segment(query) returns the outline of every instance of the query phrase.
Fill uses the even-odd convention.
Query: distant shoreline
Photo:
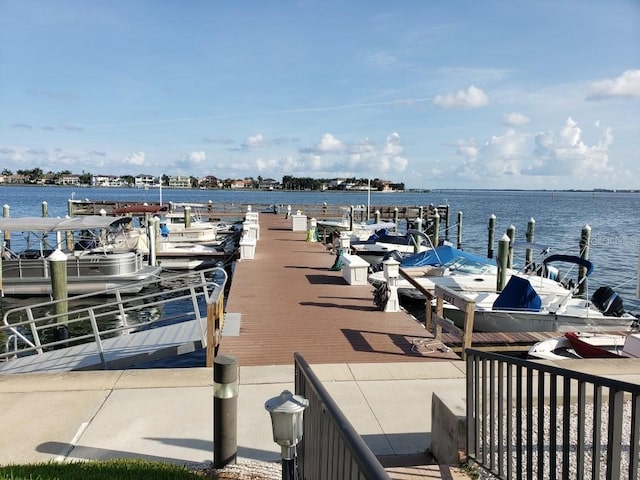
[[[498,188],[494,189],[472,188],[442,188],[424,189],[417,188],[413,189],[407,189],[400,191],[385,191],[371,190],[371,193],[380,194],[393,194],[402,193],[406,194],[419,193],[464,192],[537,192],[564,193],[640,193],[640,189],[534,189]],[[297,190],[277,189],[273,190],[259,189],[217,189],[211,188],[203,191],[232,192],[253,192],[251,193],[263,192],[266,194],[271,194],[279,192],[312,193],[335,194],[358,194],[367,193],[367,190]],[[110,190],[116,191],[125,189],[136,190],[145,190],[145,189],[133,187],[109,187],[84,185],[80,186],[60,185],[9,184],[0,183],[0,188],[5,187],[53,188],[77,188],[81,189],[88,188]],[[174,188],[163,186],[162,190],[181,191],[190,191],[203,190],[198,188]],[[159,187],[150,187],[149,190],[154,190],[159,189]]]

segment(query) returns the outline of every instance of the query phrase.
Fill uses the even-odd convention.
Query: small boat
[[[160,231],[163,238],[171,242],[186,242],[208,244],[213,244],[220,241],[218,233],[219,224],[200,220],[197,216],[192,214],[187,223],[183,214],[179,213],[168,213],[160,216]],[[226,223],[220,225],[226,227]]]
[[[116,230],[128,228],[131,219],[123,217],[87,216],[70,218],[42,218],[38,217],[0,218],[0,230],[6,232],[25,233],[24,248],[18,251],[5,245],[2,254],[2,277],[0,287],[4,295],[12,296],[33,295],[48,295],[52,294],[51,277],[51,269],[48,258],[54,251],[66,255],[68,295],[75,295],[117,288],[123,293],[137,293],[141,290],[140,282],[159,277],[161,267],[147,265],[141,252],[113,249],[108,243],[108,239]],[[12,244],[19,243],[12,238]]]
[[[164,269],[181,270],[191,270],[211,267],[223,260],[230,254],[227,247],[231,241],[225,240],[224,244],[213,246],[192,242],[174,242],[162,237],[156,244],[155,256],[157,261]],[[149,237],[145,234],[139,234],[133,243],[130,239],[123,241],[119,244],[143,253],[147,259],[150,253],[149,244]]]
[[[348,233],[353,241],[366,240],[376,231],[382,229],[395,230],[396,224],[392,222],[369,222],[365,220],[361,221],[351,220],[351,209],[346,208],[342,208],[343,212],[342,218],[338,220],[322,219],[316,221],[316,227],[319,238],[330,241],[334,239],[335,233],[340,234],[344,232]],[[365,210],[361,207],[354,208],[354,213],[359,212],[361,217],[364,217]]]
[[[419,230],[410,229],[405,233],[392,232],[385,228],[374,231],[366,240],[352,240],[350,246],[352,252],[366,260],[370,264],[374,265],[382,261],[391,252],[398,252],[400,258],[429,250],[432,246],[431,241],[425,233]]]
[[[455,248],[450,245],[441,245],[437,247],[415,254],[403,256],[398,252],[392,251],[383,259],[392,258],[399,262],[402,269],[428,291],[433,291],[437,283],[457,291],[485,291],[495,289],[497,268],[494,260],[483,257]],[[397,281],[398,293],[411,300],[424,301],[426,297],[406,279],[401,276]],[[377,288],[386,283],[381,262],[371,267],[372,272],[368,277],[368,281]]]
[[[622,300],[608,287],[596,290],[591,299],[575,297],[577,286],[558,280],[555,267],[547,264],[558,261],[581,265],[588,269],[585,278],[594,270],[592,263],[577,256],[564,255],[553,255],[546,257],[540,270],[526,273],[509,270],[506,275],[507,283],[501,291],[497,291],[497,269],[475,272],[464,264],[458,267],[455,261],[451,264],[443,263],[436,267],[432,266],[402,269],[426,290],[432,292],[439,285],[461,293],[468,299],[475,301],[474,322],[474,332],[541,332],[579,330],[584,331],[607,331],[626,330],[638,321],[637,317],[623,310]],[[403,277],[397,280],[398,294],[416,300],[424,300],[424,296]],[[464,328],[465,314],[451,304],[444,303],[444,316],[452,321],[458,328]],[[369,274],[369,280],[373,285],[385,281],[382,271]],[[554,272],[550,278],[540,273]]]
[[[560,360],[574,358],[640,358],[640,333],[600,333],[569,331],[562,337],[555,338],[536,343],[529,351],[529,356],[534,358]]]

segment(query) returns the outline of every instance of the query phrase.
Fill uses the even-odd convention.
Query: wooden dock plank
[[[453,354],[440,351],[426,352],[414,348],[413,340],[433,338],[417,320],[405,312],[385,313],[374,307],[372,287],[348,285],[339,271],[331,271],[335,258],[321,242],[306,242],[306,231],[291,231],[291,221],[282,215],[264,213],[260,215],[261,234],[253,259],[238,262],[235,268],[226,311],[241,314],[240,336],[223,338],[217,355],[233,355],[242,366],[292,364],[294,352],[300,352],[309,363],[405,362],[458,358]]]

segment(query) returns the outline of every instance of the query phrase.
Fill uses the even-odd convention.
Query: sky
[[[175,175],[282,179],[283,175],[318,178],[377,178],[405,184],[405,188],[640,189],[640,0],[459,0],[350,1],[65,0],[0,0],[0,169],[21,170],[124,175]]]

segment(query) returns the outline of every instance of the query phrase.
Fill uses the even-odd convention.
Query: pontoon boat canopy
[[[124,219],[131,221],[129,217],[84,216],[83,216],[68,218],[50,218],[34,217],[0,218],[0,231],[46,232],[71,231],[83,230],[102,229],[107,228],[113,225],[122,223]]]

